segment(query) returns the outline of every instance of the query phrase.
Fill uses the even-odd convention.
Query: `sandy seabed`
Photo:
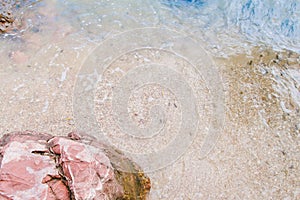
[[[250,53],[241,54],[224,58],[213,58],[220,73],[221,78],[224,85],[226,116],[223,129],[213,150],[204,158],[200,157],[200,147],[203,141],[203,133],[199,133],[185,154],[171,165],[148,174],[152,183],[150,199],[300,199],[300,146],[299,142],[300,122],[300,56],[292,52],[279,52],[266,48],[257,47],[252,49]],[[88,43],[85,37],[81,35],[75,36],[71,34],[75,28],[63,23],[49,30],[51,34],[39,33],[24,33],[21,40],[11,41],[7,39],[1,39],[0,54],[1,58],[0,69],[0,133],[4,134],[21,130],[34,130],[40,132],[45,132],[55,135],[64,135],[77,128],[73,111],[73,92],[76,82],[77,76],[85,59],[97,45],[92,42]],[[136,92],[132,97],[138,99],[129,102],[129,109],[138,112],[138,117],[134,114],[132,118],[140,127],[147,121],[147,108],[141,111],[135,104],[143,106],[143,99],[138,100],[144,93],[147,98],[152,95],[157,103],[177,105],[176,98],[162,88],[149,86]],[[169,125],[171,130],[178,128],[176,124],[180,120],[176,108],[166,109],[167,116],[173,120]],[[103,124],[103,130],[108,130],[112,122],[110,118],[104,118],[99,114],[98,119]],[[120,59],[119,65],[129,62],[133,65],[139,58],[133,57]],[[105,76],[108,81],[113,82],[118,76],[113,76],[109,70]],[[40,12],[51,13],[51,7],[41,8]],[[155,143],[157,147],[164,144],[165,140],[160,140]],[[163,90],[165,95],[155,94],[154,90]],[[144,51],[145,56],[151,57],[151,52]],[[96,106],[97,111],[101,113],[101,106]],[[100,89],[97,99],[102,96]],[[173,135],[167,135],[170,139]],[[100,84],[99,88],[105,87]]]

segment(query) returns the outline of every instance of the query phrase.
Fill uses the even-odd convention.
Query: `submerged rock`
[[[47,134],[26,131],[8,134],[3,136],[0,141],[0,199],[45,199],[50,200],[55,199],[70,200],[76,199],[80,200],[97,199],[101,200],[114,199],[146,199],[150,188],[150,183],[149,178],[144,175],[137,165],[124,156],[119,152],[94,140],[83,138],[75,132],[70,133],[68,137],[57,137]],[[118,165],[122,166],[122,169],[127,169],[128,172],[118,171],[118,166],[113,166],[113,161],[117,161]]]
[[[11,0],[3,0],[5,1],[1,1],[0,6],[0,33],[3,33],[11,31],[13,28],[14,23],[15,19],[15,15],[14,17],[13,13],[14,12],[18,2]]]
[[[16,29],[17,29],[22,26],[21,21],[22,20],[18,18],[18,14],[22,9],[24,7],[30,5],[39,0],[2,0],[0,3],[0,33],[9,33]]]

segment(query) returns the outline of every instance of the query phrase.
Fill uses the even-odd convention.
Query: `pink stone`
[[[100,197],[104,199],[115,199],[118,197],[122,196],[123,192],[121,185],[119,185],[114,175],[114,170],[108,158],[103,151],[92,146],[84,144],[79,141],[71,140],[67,138],[59,137],[55,137],[49,140],[50,148],[54,152],[60,155],[59,159],[59,163],[60,163],[64,172],[65,176],[69,183],[70,188],[74,195],[76,199],[99,199]],[[116,187],[109,187],[110,184]],[[104,193],[104,188],[107,190]]]
[[[17,64],[27,63],[28,59],[29,59],[28,55],[25,55],[27,54],[23,52],[18,50],[19,51],[14,51],[10,53],[10,56],[13,61]]]
[[[107,199],[115,199],[123,197],[123,188],[116,179],[113,168],[109,159],[102,150],[88,144],[83,143],[80,136],[75,134],[69,134],[71,138],[65,137],[54,137],[50,135],[33,132],[18,132],[3,136],[0,140],[0,199],[8,199],[21,200],[25,199],[36,200],[40,199],[51,200],[59,199],[64,200],[79,199],[77,200],[94,199],[104,200]]]
[[[69,200],[70,198],[70,193],[67,186],[62,179],[61,176],[54,176],[48,175],[43,179],[42,183],[46,183],[48,186],[48,191],[47,200],[57,200],[55,199],[64,200]]]
[[[48,193],[48,187],[46,184],[42,184],[43,178],[48,174],[58,175],[58,172],[55,166],[55,161],[50,157],[41,155],[41,153],[49,153],[46,140],[50,135],[38,134],[32,132],[29,134],[19,134],[5,135],[1,140],[1,148],[0,153],[1,157],[0,180],[0,194],[7,199],[45,199]]]

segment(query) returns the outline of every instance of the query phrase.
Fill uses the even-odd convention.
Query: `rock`
[[[21,51],[17,50],[18,51],[14,51],[10,53],[10,57],[14,62],[18,64],[25,63],[29,60],[28,55],[25,55],[27,54]]]
[[[101,200],[114,199],[146,199],[150,188],[150,180],[142,172],[139,167],[119,152],[92,139],[87,139],[74,132],[70,133],[67,137],[56,137],[46,134],[27,131],[25,132],[18,132],[4,135],[0,140],[0,199],[41,199],[52,200],[56,199],[67,200],[82,200],[97,199]],[[118,171],[116,167],[112,165],[112,160],[117,160],[121,167],[130,170],[127,172]]]
[[[12,13],[16,2],[10,1],[4,1],[0,3],[0,33],[3,33],[8,32],[13,28],[13,24],[15,20],[15,18]]]
[[[16,17],[21,9],[22,8],[31,4],[35,2],[37,0],[5,0],[0,2],[0,33],[9,33],[13,31],[15,29],[17,29],[22,26],[21,24],[21,20]]]
[[[114,174],[114,170],[110,162],[109,158],[105,155],[103,151],[92,146],[81,143],[79,140],[74,141],[67,138],[59,137],[55,137],[49,140],[50,148],[52,152],[58,155],[58,163],[62,170],[75,199],[116,199],[123,196],[123,190],[122,186],[118,183]]]
[[[26,133],[18,133],[10,135],[5,135],[1,140],[0,161],[1,165],[0,174],[0,195],[5,199],[12,199],[16,200],[27,199],[56,199],[54,198],[47,198],[50,194],[48,193],[52,193],[47,184],[41,184],[48,173],[54,176],[59,176],[55,161],[52,157],[47,147],[47,140],[51,137],[46,134],[41,134],[25,132]]]

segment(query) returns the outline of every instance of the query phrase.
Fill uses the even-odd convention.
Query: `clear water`
[[[298,194],[291,182],[299,176],[298,164],[293,163],[297,158],[300,124],[300,79],[299,63],[300,43],[300,4],[298,0],[231,0],[106,0],[41,0],[21,9],[17,16],[23,20],[21,31],[0,35],[0,133],[30,129],[62,135],[76,128],[74,112],[75,93],[78,80],[86,78],[86,91],[90,90],[95,77],[99,79],[97,95],[93,100],[98,103],[97,118],[103,126],[101,130],[109,135],[109,131],[117,129],[106,115],[110,113],[111,89],[128,70],[148,62],[175,65],[180,63],[177,69],[192,88],[197,100],[197,109],[204,113],[199,134],[200,138],[179,161],[151,175],[152,185],[151,199],[248,199],[268,199],[279,188],[284,188],[284,193],[292,186],[288,194],[291,200]],[[172,74],[168,74],[169,82],[175,93],[159,85],[138,88],[128,99],[131,104],[126,109],[135,113],[129,118],[140,126],[131,130],[146,126],[151,112],[157,109],[156,104],[166,106],[167,119],[175,120],[165,126],[172,130],[151,143],[144,141],[127,148],[133,151],[150,151],[168,143],[173,137],[172,133],[180,128],[182,115],[180,111],[181,105],[190,105],[188,101],[181,104],[175,94],[189,94],[183,89],[184,84],[174,87],[172,80],[176,83],[183,80]],[[227,123],[215,154],[203,161],[200,146],[212,120],[217,114],[211,111],[217,106],[211,103],[218,94],[212,95],[216,86],[224,84],[225,102]],[[205,55],[201,48],[205,49],[207,53],[217,65],[221,77],[218,81],[206,82],[203,79],[214,80],[216,73],[206,73],[211,66],[205,66],[203,73],[199,73],[187,59]],[[105,71],[97,70],[87,73],[83,70],[85,61],[98,46],[99,62],[110,67]],[[158,27],[164,30],[172,30],[187,38],[175,44],[171,42],[178,36],[170,34],[145,34],[145,39],[139,35],[141,29]],[[155,66],[155,71],[145,73],[145,78],[163,76],[165,72]],[[277,177],[278,182],[273,182],[273,174],[280,174],[291,162],[294,170]],[[295,52],[291,57],[280,59],[277,52],[287,50]],[[122,139],[123,135],[114,139],[121,149],[131,141]],[[160,49],[147,49],[147,44],[155,44],[164,39]],[[133,48],[114,61],[112,56],[117,54],[127,47]],[[169,52],[181,48],[189,54],[185,57]],[[281,159],[281,150],[290,151],[289,158]],[[131,74],[127,83],[131,88],[135,74]],[[257,174],[269,168],[261,180]],[[110,48],[110,42],[114,45],[118,44],[120,48]],[[196,41],[201,47],[193,45],[183,48]],[[267,160],[271,166],[259,165]],[[283,199],[286,195],[280,193],[279,197],[273,199]],[[82,123],[90,124],[88,116]],[[137,44],[144,44],[143,48],[138,49]],[[164,119],[154,121],[159,125]],[[110,54],[104,58],[102,53]],[[159,112],[152,116],[161,116]],[[134,149],[137,145],[142,149]],[[156,52],[165,49],[160,53]]]
[[[240,42],[249,41],[253,45],[267,45],[279,50],[283,49],[287,49],[299,52],[300,36],[300,3],[296,0],[281,1],[267,0],[262,1],[258,0],[239,0],[227,1],[223,0],[201,1],[180,1],[164,0],[162,4],[169,6],[174,16],[183,21],[185,25],[188,23],[197,31],[201,30],[199,34],[204,33],[207,38],[214,37],[209,41],[213,44],[222,48],[228,45],[233,46]],[[224,34],[227,40],[234,40],[230,43],[224,43]],[[221,37],[218,43],[214,43],[215,37],[220,37]],[[236,36],[236,40],[232,39]]]
[[[270,46],[278,50],[287,49],[295,51],[299,53],[300,39],[300,3],[296,0],[279,1],[269,0],[260,1],[258,0],[235,0],[231,1],[219,0],[213,0],[209,1],[201,0],[183,0],[133,1],[90,1],[63,0],[61,1],[55,1],[55,20],[60,23],[65,20],[73,26],[77,28],[76,34],[80,33],[92,40],[97,41],[101,40],[101,36],[111,31],[123,31],[138,27],[167,26],[174,29],[183,31],[207,42],[207,45],[216,49],[215,51],[224,52],[236,52],[235,48],[241,48],[247,42],[254,46],[261,45],[265,45]],[[47,17],[42,14],[38,14],[27,19],[28,26],[37,31],[39,26],[48,21]],[[41,6],[46,3],[41,2],[32,7]]]

